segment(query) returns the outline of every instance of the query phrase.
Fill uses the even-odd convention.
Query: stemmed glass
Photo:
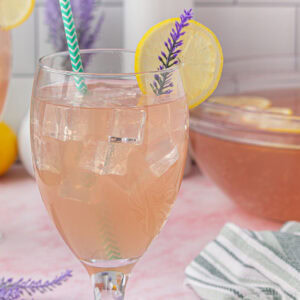
[[[0,122],[1,122],[6,98],[10,75],[11,65],[11,38],[10,33],[9,31],[5,31],[0,28]],[[3,236],[1,232],[0,233],[0,241],[3,240]]]
[[[10,64],[11,58],[11,40],[10,33],[9,31],[5,31],[0,28],[0,122],[3,111],[6,98],[7,90],[10,76],[11,62]]]
[[[164,224],[175,200],[181,183],[187,150],[188,130],[188,110],[180,74],[180,66],[161,71],[151,71],[137,74],[125,72],[134,70],[134,52],[122,50],[102,50],[81,50],[83,61],[89,64],[84,66],[85,73],[73,73],[67,63],[70,54],[65,52],[54,54],[40,59],[34,83],[31,110],[31,139],[36,178],[45,205],[63,239],[87,270],[92,280],[95,299],[123,299],[128,277],[132,269]],[[151,86],[155,76],[167,75],[173,81],[169,91],[159,96],[155,94]],[[83,79],[89,91],[85,94],[79,94],[74,82]],[[143,90],[143,94],[138,85],[138,81]]]

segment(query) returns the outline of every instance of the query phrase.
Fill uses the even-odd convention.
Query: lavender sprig
[[[180,17],[180,22],[176,21],[174,29],[173,27],[167,42],[163,42],[167,52],[162,51],[158,58],[161,64],[157,70],[162,70],[170,68],[175,65],[179,63],[178,55],[182,50],[178,49],[183,45],[183,41],[181,38],[185,33],[184,28],[190,24],[188,22],[193,18],[193,14],[192,9],[188,10],[184,10],[184,13]],[[153,84],[150,85],[154,93],[158,96],[164,94],[169,94],[172,92],[171,88],[173,87],[173,83],[171,81],[171,72],[165,72],[159,75],[155,74]]]
[[[93,47],[100,34],[104,18],[104,13],[100,15],[95,25],[93,27],[92,24],[93,20],[95,20],[95,12],[96,0],[71,0],[73,14],[76,25],[78,40],[80,49],[89,49]],[[52,44],[56,52],[57,51],[65,51],[68,49],[65,34],[64,28],[61,16],[59,1],[47,0],[46,2],[45,17],[49,32],[49,40]],[[85,66],[88,62],[89,56],[85,55],[83,58],[83,63]]]
[[[52,281],[48,281],[43,282],[42,280],[35,281],[31,279],[26,280],[22,278],[15,282],[12,278],[6,279],[2,278],[0,281],[0,300],[15,300],[19,299],[26,294],[30,296],[37,292],[44,293],[48,291],[52,291],[55,287],[59,286],[64,282],[70,277],[72,276],[72,270],[68,270],[59,276],[56,276]]]

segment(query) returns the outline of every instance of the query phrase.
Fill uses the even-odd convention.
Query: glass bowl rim
[[[265,111],[262,109],[258,109],[256,110],[245,107],[238,107],[217,103],[209,102],[205,102],[200,105],[203,107],[211,108],[217,111],[233,113],[233,114],[240,113],[245,113],[262,117],[265,116],[269,118],[272,118],[276,120],[280,120],[295,121],[300,122],[300,116],[281,114],[275,112],[269,111]],[[199,119],[194,113],[193,115],[193,111],[198,110],[196,109],[200,107],[196,107],[195,109],[191,111],[191,113],[190,118],[194,120],[195,121]]]
[[[245,113],[250,114],[254,116],[258,116],[261,118],[266,117],[270,119],[300,122],[300,115],[286,115],[257,109],[255,110],[243,107],[236,107],[228,105],[216,103],[206,101],[201,104],[201,106],[213,109],[220,112],[227,112],[233,114]],[[285,61],[293,59],[300,60],[300,54],[276,54],[272,55],[251,55],[243,57],[239,57],[231,58],[227,59],[224,63],[225,66],[229,66],[233,64],[239,63],[260,62],[266,60],[274,60]],[[257,74],[262,75],[269,75],[274,73],[270,71],[262,72],[258,72],[254,70],[251,71],[235,70],[228,71],[224,70],[222,77],[226,80],[232,80],[234,75],[238,74],[250,78],[256,77]],[[215,95],[218,96],[225,96],[234,97],[240,95],[246,95],[250,92],[252,93],[256,91],[259,92],[260,90],[248,90],[238,93],[233,94]],[[277,73],[284,74],[298,74],[300,79],[300,68],[299,70],[287,71],[283,72],[278,70]],[[200,119],[191,112],[190,118],[196,123]],[[265,89],[268,90],[272,90],[276,91],[276,87],[271,89]],[[284,88],[279,89],[289,89],[289,87]],[[199,109],[199,107],[196,107],[195,110]],[[263,130],[258,128],[257,130]]]

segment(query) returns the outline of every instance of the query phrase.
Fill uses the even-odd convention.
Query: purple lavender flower
[[[180,15],[180,22],[176,21],[175,24],[175,28],[172,28],[168,41],[165,41],[164,44],[166,51],[161,51],[161,55],[158,56],[158,60],[162,63],[157,70],[162,70],[170,68],[175,65],[179,63],[178,54],[182,51],[178,48],[183,45],[183,40],[180,39],[185,33],[184,28],[190,24],[188,22],[193,18],[193,14],[192,9],[188,10],[184,10],[184,14]],[[171,88],[173,87],[173,83],[171,81],[171,72],[166,72],[159,75],[156,74],[154,77],[154,82],[150,85],[154,93],[158,96],[164,94],[169,94],[172,92]]]
[[[19,299],[26,294],[30,296],[37,292],[44,293],[48,291],[52,291],[56,287],[61,285],[65,281],[69,279],[72,275],[72,271],[68,270],[59,276],[56,276],[52,281],[48,281],[43,282],[42,280],[34,281],[31,279],[25,280],[22,278],[14,282],[12,278],[5,280],[3,277],[0,281],[0,300],[15,300]]]
[[[94,27],[92,25],[93,20],[95,20],[95,0],[71,0],[73,16],[76,27],[77,35],[80,49],[89,49],[93,47],[96,41],[99,36],[104,18],[104,14],[101,14]],[[52,44],[56,51],[65,51],[68,49],[65,34],[64,28],[62,20],[59,2],[60,1],[48,0],[46,2],[45,16],[46,18],[46,23],[49,29],[49,40]],[[84,55],[83,59],[83,63],[85,66],[88,62],[89,57]]]
[[[46,21],[47,26],[48,24],[49,32],[49,41],[51,41],[56,51],[62,51],[65,47],[66,41],[65,43],[65,38],[63,29],[63,23],[58,21],[61,17],[60,6],[59,8],[59,3],[58,1],[48,0],[46,3],[45,15]]]

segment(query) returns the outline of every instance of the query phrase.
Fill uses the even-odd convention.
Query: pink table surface
[[[159,236],[155,239],[145,255],[136,266],[127,287],[126,299],[135,300],[198,299],[191,290],[184,285],[184,270],[186,266],[200,251],[207,243],[215,237],[226,222],[233,222],[240,226],[256,230],[267,229],[278,229],[280,224],[258,218],[245,212],[225,197],[214,185],[211,181],[194,169],[192,173],[184,179],[179,195],[168,222]],[[6,236],[0,243],[0,277],[25,277],[49,279],[67,269],[73,270],[73,277],[52,292],[42,295],[36,295],[34,300],[52,300],[56,299],[83,300],[93,299],[88,276],[84,269],[65,245],[48,216],[41,199],[36,185],[33,179],[28,176],[20,165],[15,165],[8,174],[0,178],[0,231]]]

